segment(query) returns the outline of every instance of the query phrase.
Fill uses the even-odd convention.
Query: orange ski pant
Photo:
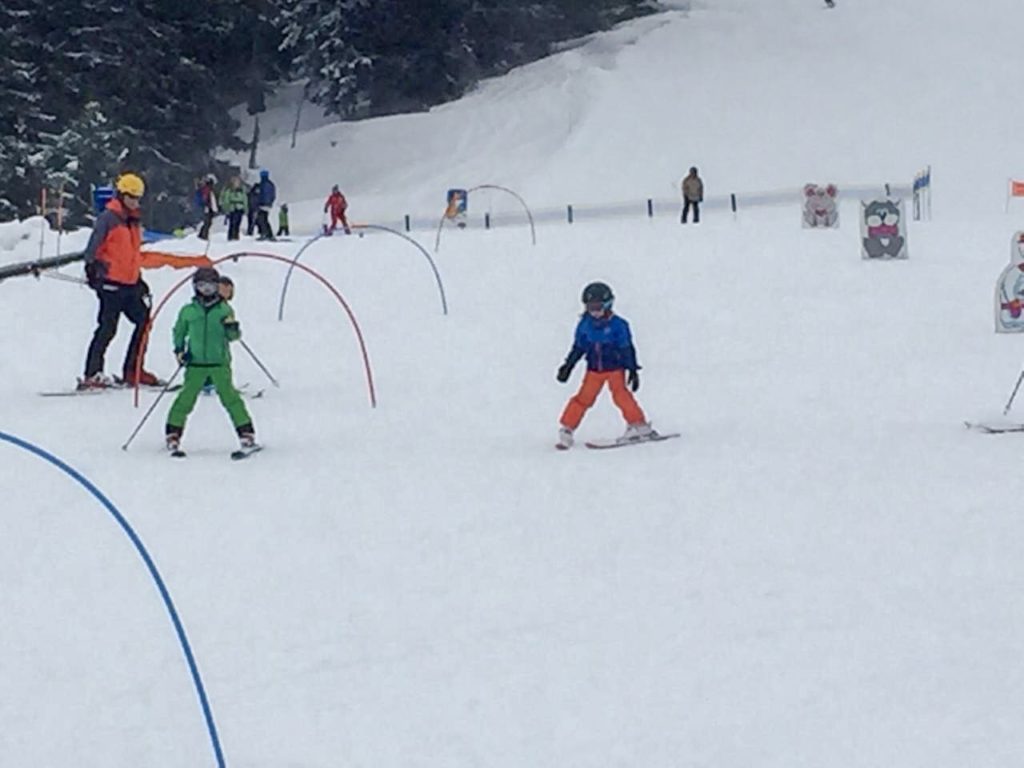
[[[638,424],[646,422],[646,417],[626,385],[624,369],[599,372],[587,370],[580,389],[568,402],[559,421],[564,426],[575,431],[586,412],[595,402],[606,382],[611,390],[613,402],[620,410],[627,424]]]

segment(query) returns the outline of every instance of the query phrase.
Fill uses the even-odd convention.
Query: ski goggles
[[[218,293],[219,289],[219,283],[215,281],[201,281],[194,284],[195,290],[199,295],[206,297],[212,296]]]
[[[592,301],[586,303],[586,311],[590,314],[596,317],[600,316],[611,309],[612,305],[612,301],[601,302],[603,301]]]

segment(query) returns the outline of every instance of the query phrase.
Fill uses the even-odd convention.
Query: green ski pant
[[[186,367],[184,377],[184,383],[170,409],[167,419],[167,426],[183,429],[187,419],[192,410],[207,379],[211,380],[220,401],[227,411],[235,428],[251,425],[251,419],[242,397],[232,382],[232,373],[230,365],[225,365],[210,367]]]

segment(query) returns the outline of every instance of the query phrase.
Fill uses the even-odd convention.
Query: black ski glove
[[[87,263],[85,267],[86,280],[89,287],[95,290],[99,290],[102,286],[109,270],[109,266],[106,262],[96,259]]]
[[[571,374],[573,367],[573,363],[565,362],[559,368],[556,375],[556,380],[562,383],[567,382]]]
[[[632,369],[627,372],[627,383],[632,392],[636,392],[639,388],[640,384],[638,370]]]

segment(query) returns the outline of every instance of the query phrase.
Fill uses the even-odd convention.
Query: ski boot
[[[659,436],[649,423],[642,422],[637,424],[629,424],[619,442],[640,442],[656,438]]]

